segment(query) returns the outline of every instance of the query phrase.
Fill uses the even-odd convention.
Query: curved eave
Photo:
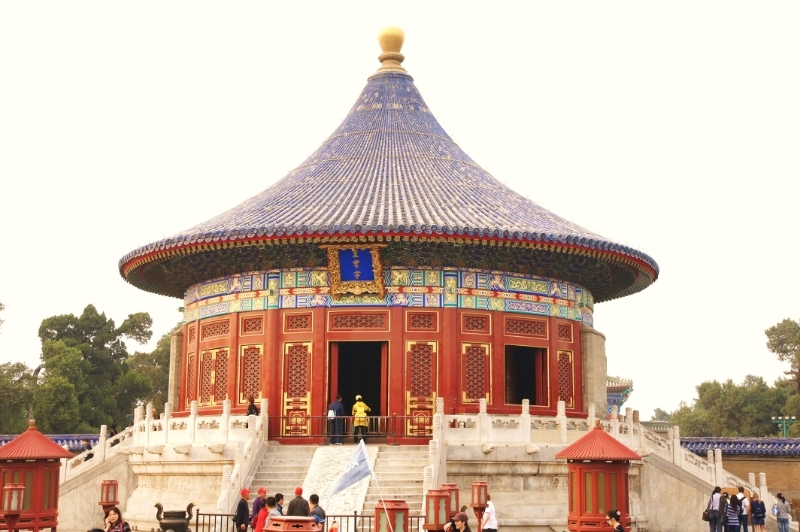
[[[411,233],[358,234],[348,233],[336,235],[318,233],[299,236],[283,235],[243,236],[223,234],[198,239],[194,237],[180,237],[162,241],[141,248],[123,257],[119,263],[120,274],[125,280],[143,290],[179,298],[183,297],[184,293],[174,293],[155,285],[139,273],[148,265],[165,263],[175,258],[216,250],[240,248],[257,245],[268,246],[365,242],[424,242],[449,243],[456,245],[481,245],[524,248],[591,258],[610,264],[627,268],[636,272],[635,282],[605,297],[595,295],[597,302],[607,301],[638,292],[650,285],[658,278],[659,270],[654,260],[645,254],[626,247],[604,242],[569,242],[572,237],[564,237],[564,242],[552,240],[549,236],[541,235],[526,240],[519,237],[484,236],[434,235]]]

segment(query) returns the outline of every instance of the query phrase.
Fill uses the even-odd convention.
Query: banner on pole
[[[372,475],[372,472],[368,462],[366,447],[362,439],[348,462],[343,472],[335,482],[330,491],[329,496],[333,496],[359,481]]]

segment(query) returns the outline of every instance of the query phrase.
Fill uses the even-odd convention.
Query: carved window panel
[[[188,329],[188,342],[189,344],[193,343],[196,339],[196,327],[191,325]]]
[[[244,345],[240,347],[239,364],[239,369],[238,402],[241,404],[248,402],[248,398],[252,397],[259,400],[262,396],[261,383],[261,372],[263,347],[260,345]]]
[[[300,397],[305,397],[310,390],[310,345],[305,343],[299,344],[286,344],[286,351],[287,383],[286,388],[287,396],[291,398]]]
[[[547,331],[548,329],[546,320],[505,317],[505,335],[529,337],[546,338],[548,337]]]
[[[330,318],[330,330],[360,330],[364,329],[371,330],[389,330],[389,320],[388,313],[383,312],[381,313],[355,313],[351,314],[337,313],[329,314]]]
[[[196,396],[196,383],[197,385],[196,376],[196,357],[195,353],[189,353],[187,356],[187,384],[186,403],[185,408],[189,409],[191,401],[195,400]]]
[[[240,334],[243,335],[257,335],[263,334],[264,328],[264,320],[263,316],[250,316],[246,317],[243,317],[241,321]]]
[[[438,328],[438,317],[436,313],[410,312],[407,315],[407,331],[436,331]]]
[[[412,342],[407,342],[406,361],[406,403],[405,407],[406,423],[406,435],[428,437],[432,435],[432,426],[437,394],[436,390],[437,342]]]
[[[462,314],[462,333],[471,334],[490,334],[491,330],[490,319],[489,315]]]
[[[285,316],[285,331],[288,332],[312,331],[312,314],[308,313],[303,314],[289,314]]]
[[[228,352],[228,348],[220,348],[222,349],[206,350],[201,352],[199,362],[200,373],[199,386],[199,394],[197,398],[199,406],[207,406],[221,404],[227,397],[228,371],[228,365],[229,359]]]
[[[219,321],[203,324],[201,328],[201,339],[204,340],[221,337],[227,337],[230,333],[230,320],[223,321]]]
[[[557,340],[567,342],[572,342],[572,325],[568,323],[557,323]]]
[[[557,365],[558,371],[558,386],[559,400],[564,400],[566,408],[574,408],[574,376],[573,353],[569,351],[558,351]]]
[[[283,401],[282,409],[283,415],[281,422],[281,433],[285,436],[310,436],[311,424],[311,343],[285,343],[284,348],[284,364]]]
[[[477,402],[483,398],[490,402],[490,344],[466,343],[462,344],[462,364],[463,368],[462,387],[462,403]]]

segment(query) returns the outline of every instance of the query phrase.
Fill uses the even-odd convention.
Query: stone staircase
[[[251,504],[257,495],[258,488],[262,486],[266,488],[269,496],[273,496],[277,493],[282,493],[284,497],[284,509],[294,496],[295,488],[303,485],[308,469],[318,445],[268,445],[261,463],[252,480],[250,488],[251,492],[250,498]]]
[[[423,468],[428,465],[428,445],[410,445],[398,446],[382,445],[378,447],[378,452],[374,468],[374,472],[380,487],[380,491],[384,499],[404,499],[409,507],[409,515],[420,515],[423,510]],[[370,483],[361,513],[373,514],[375,506],[380,500],[378,486],[374,477]]]

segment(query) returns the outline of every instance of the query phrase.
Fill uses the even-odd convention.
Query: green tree
[[[96,430],[103,424],[122,423],[134,406],[150,393],[150,383],[147,377],[129,367],[127,349],[124,338],[144,343],[150,339],[152,320],[147,313],[132,314],[118,327],[102,313],[98,313],[94,305],[88,305],[79,318],[71,314],[55,316],[43,320],[38,334],[42,342],[42,360],[45,371],[43,379],[36,393],[37,411],[45,426],[57,431]],[[41,417],[55,415],[58,404],[58,393],[64,393],[62,413],[46,421]]]
[[[36,388],[36,402],[34,411],[37,422],[37,426],[43,433],[52,433],[65,434],[81,432],[88,432],[93,427],[88,427],[80,421],[80,412],[79,399],[74,386],[67,378],[59,375],[52,375],[45,379],[43,383]]]
[[[671,414],[668,412],[659,408],[656,408],[652,417],[651,416],[651,421],[660,421],[671,422]]]
[[[137,352],[129,359],[128,363],[131,368],[149,379],[152,389],[151,393],[142,399],[146,402],[152,402],[157,411],[163,411],[167,398],[169,379],[170,351],[172,334],[181,328],[181,323],[178,323],[172,330],[161,337],[153,351],[149,353]]]
[[[0,406],[0,433],[7,434],[17,434],[26,429],[28,414],[27,409],[33,398],[32,390],[35,379],[29,367],[19,362],[13,363],[9,362],[0,365]]]
[[[777,355],[779,360],[790,364],[790,370],[785,372],[792,382],[794,387],[794,394],[800,394],[800,322],[789,319],[784,320],[766,330],[765,333],[768,339],[767,344],[768,349]]]

